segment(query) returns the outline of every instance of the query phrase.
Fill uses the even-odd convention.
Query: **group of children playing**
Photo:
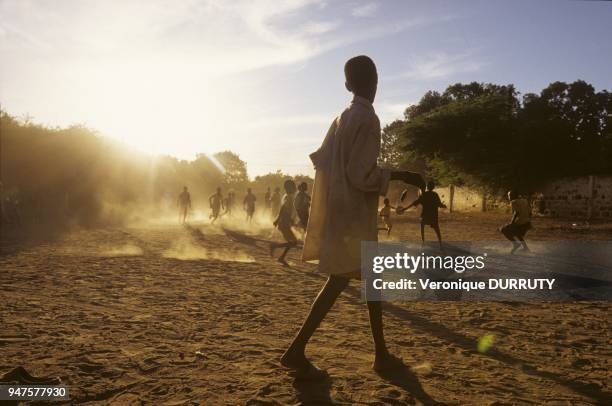
[[[278,261],[286,265],[285,258],[290,249],[299,245],[292,228],[299,225],[305,232],[301,260],[308,261],[318,260],[318,270],[328,275],[327,281],[316,298],[303,324],[280,360],[282,365],[312,377],[326,375],[306,358],[305,349],[312,335],[351,279],[361,279],[361,241],[377,241],[380,228],[377,223],[377,217],[381,218],[388,236],[392,229],[392,208],[399,216],[412,207],[421,206],[421,240],[425,241],[425,225],[434,229],[442,250],[442,240],[438,218],[438,209],[445,207],[435,189],[433,180],[426,185],[421,175],[412,172],[387,170],[378,166],[381,138],[380,122],[373,107],[378,81],[376,67],[369,57],[361,55],[347,61],[344,68],[346,89],[353,94],[352,102],[332,123],[319,149],[310,155],[316,171],[312,195],[308,195],[306,182],[297,186],[293,180],[286,180],[283,185],[286,194],[280,199],[278,188],[273,196],[268,188],[265,198],[266,209],[270,209],[274,218],[273,224],[281,233],[286,242],[270,244],[270,254],[274,255],[276,249],[285,248]],[[383,332],[382,307],[379,299],[368,298],[367,302],[374,345],[374,369],[378,372],[403,366],[403,361],[388,352]],[[510,191],[509,196],[513,213],[512,221],[499,230],[513,243],[512,254],[519,248],[528,249],[523,237],[531,227],[529,203]],[[418,198],[407,206],[392,207],[389,199],[385,197],[383,208],[378,212],[379,196],[386,196],[390,181],[400,181],[417,187],[421,192]],[[213,222],[220,214],[220,210],[224,205],[219,188],[210,200]],[[255,210],[255,197],[249,188],[243,203],[250,222]],[[178,200],[183,222],[191,203],[186,187]],[[407,196],[406,190],[400,195],[400,204]]]

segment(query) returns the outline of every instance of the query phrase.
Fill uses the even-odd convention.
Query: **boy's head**
[[[427,190],[431,190],[430,191],[434,189],[435,187],[435,182],[433,180],[429,180],[431,181],[428,181],[426,187],[427,185]]]
[[[284,182],[284,189],[287,194],[291,194],[295,193],[296,189],[296,185],[294,181],[289,179]]]
[[[356,95],[363,97],[373,102],[376,94],[378,78],[376,67],[372,59],[364,55],[360,55],[350,59],[346,62],[344,67],[345,79],[346,80],[345,85],[348,90]]]
[[[301,182],[298,187],[298,190],[304,192],[306,192],[308,187],[306,182]]]
[[[251,194],[251,188],[247,188],[247,194]]]
[[[383,200],[385,206],[389,205],[390,204],[390,200],[387,198],[385,198],[384,201]]]
[[[184,190],[185,192],[188,190],[187,186],[184,186],[183,188],[183,192]]]

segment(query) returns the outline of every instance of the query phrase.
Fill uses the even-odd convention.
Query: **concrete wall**
[[[484,195],[478,191],[467,187],[447,186],[435,189],[444,204],[446,204],[450,210],[452,205],[452,211],[483,211]]]
[[[586,176],[560,179],[543,186],[541,193],[536,194],[533,205],[534,212],[549,216],[593,219],[600,218],[612,218],[612,176]]]
[[[537,215],[583,219],[601,219],[612,218],[612,175],[606,176],[589,176],[559,179],[542,187],[540,191],[531,195],[532,214]],[[462,212],[475,212],[500,210],[509,211],[509,204],[504,196],[486,196],[481,192],[467,187],[448,186],[435,189],[444,204],[453,211]],[[418,189],[410,187],[410,196],[406,200],[406,204],[410,203],[417,197]],[[396,194],[399,195],[399,189]]]

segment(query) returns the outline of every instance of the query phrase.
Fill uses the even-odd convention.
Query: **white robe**
[[[377,164],[381,140],[380,122],[370,102],[362,97],[355,96],[349,107],[332,123],[320,148],[310,156],[316,170],[309,218],[302,256],[305,261],[319,260],[319,271],[330,274],[344,274],[354,278],[360,274],[361,250],[361,241],[378,241],[377,214],[379,195],[386,195],[391,171],[381,169]]]

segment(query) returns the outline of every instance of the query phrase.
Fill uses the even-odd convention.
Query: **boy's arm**
[[[408,209],[412,207],[416,207],[419,204],[421,204],[421,199],[420,197],[418,198],[405,208],[406,209]]]
[[[331,124],[327,132],[323,142],[318,150],[309,155],[315,169],[321,169],[326,167],[330,164],[331,158],[331,147],[333,135],[334,135],[337,128],[338,118],[335,118]]]
[[[417,187],[423,191],[425,190],[425,182],[423,178],[420,174],[414,172],[406,171],[392,171],[391,173],[390,180],[398,180],[402,181],[406,183]]]
[[[347,166],[346,171],[349,183],[354,187],[364,192],[377,192],[382,196],[386,195],[388,187],[390,175],[390,171],[379,167],[377,163],[380,150],[380,124],[377,118],[373,117],[365,122],[359,127],[355,136]]]
[[[518,212],[515,206],[514,200],[512,203],[511,201],[511,205],[512,213],[513,215],[510,223],[513,224],[516,220],[518,216]]]

